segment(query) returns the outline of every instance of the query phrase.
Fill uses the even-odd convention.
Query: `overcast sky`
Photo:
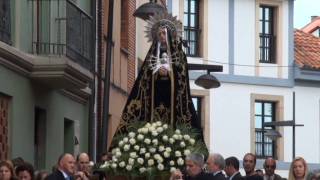
[[[311,18],[311,16],[320,16],[320,0],[295,0],[294,3],[294,27],[297,28],[301,28],[303,27],[310,22]]]

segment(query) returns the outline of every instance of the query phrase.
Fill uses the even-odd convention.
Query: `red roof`
[[[309,69],[320,70],[320,38],[316,37],[315,36],[296,29],[294,34],[294,38],[295,48],[294,46],[295,52],[295,63],[301,68]]]

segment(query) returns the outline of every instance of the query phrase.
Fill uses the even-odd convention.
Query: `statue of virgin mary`
[[[147,21],[148,23],[146,32],[149,39],[152,43],[130,94],[127,100],[116,134],[120,134],[127,133],[130,124],[141,121],[146,122],[151,122],[160,121],[174,127],[180,124],[184,124],[190,127],[201,129],[201,124],[197,117],[190,93],[187,63],[187,59],[185,54],[182,49],[182,44],[181,40],[182,32],[182,23],[167,13],[162,14],[157,14],[153,16]]]

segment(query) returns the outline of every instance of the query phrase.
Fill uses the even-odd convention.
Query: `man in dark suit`
[[[282,177],[280,175],[276,174],[275,173],[276,165],[276,161],[271,157],[270,157],[266,159],[264,163],[265,175],[263,177],[264,180],[282,180]]]
[[[224,170],[225,170],[226,173],[228,177],[228,180],[244,180],[244,178],[239,171],[239,164],[240,164],[238,159],[236,157],[232,156],[225,159],[225,161],[226,165]]]
[[[72,154],[66,153],[59,157],[57,166],[58,166],[56,171],[52,172],[51,174],[46,177],[46,180],[73,180],[73,177],[72,177],[75,171],[75,159]]]
[[[222,155],[217,153],[215,153],[210,155],[209,156],[207,162],[207,170],[211,173],[213,177],[212,179],[215,180],[226,180],[226,178],[222,171],[224,171],[223,170],[225,166],[225,161]]]

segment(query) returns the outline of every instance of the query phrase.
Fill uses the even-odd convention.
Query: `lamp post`
[[[223,66],[219,65],[198,64],[190,64],[192,63],[188,64],[188,69],[191,70],[207,70],[207,74],[202,75],[198,77],[195,81],[195,84],[206,89],[217,88],[220,86],[220,83],[216,77],[210,74],[210,72],[222,72],[223,68]]]
[[[295,127],[298,126],[305,126],[302,124],[296,124],[295,121],[295,92],[293,92],[293,120],[283,121],[281,121],[267,122],[262,125],[265,127],[279,127],[281,126],[292,127],[292,159],[296,158],[295,157]],[[278,135],[270,133],[269,134],[265,134],[268,136],[272,139],[275,140],[277,138],[281,137],[281,135],[278,131],[274,130],[273,131],[277,132]],[[268,133],[268,131],[266,132]]]

